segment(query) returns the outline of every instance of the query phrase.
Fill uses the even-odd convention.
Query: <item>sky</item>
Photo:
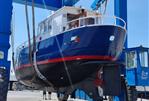
[[[141,45],[148,47],[149,47],[149,0],[128,0],[128,40],[129,38],[128,42],[129,47]]]
[[[149,0],[126,0],[128,1],[127,8],[128,23],[128,28],[127,32],[128,36],[128,47],[134,47],[142,45],[146,47],[149,47]],[[15,43],[15,48],[19,45],[25,41],[27,41],[27,32],[26,27],[25,12],[24,5],[14,3],[13,6],[13,13],[14,31],[15,35],[14,39]],[[39,8],[35,8],[35,18],[36,28],[37,30],[38,23],[45,19],[50,13],[50,11],[43,9]],[[91,3],[92,5],[93,0],[81,0],[75,5],[77,6],[81,6],[85,8],[90,9]],[[114,15],[114,0],[108,0],[107,10],[106,14],[109,15]],[[31,12],[31,7],[29,7],[29,13],[30,23],[31,21],[32,23],[31,17],[32,19]],[[11,59],[11,48],[9,51],[9,59]],[[33,27],[29,28],[32,29],[32,28]],[[30,24],[31,27],[31,23]]]

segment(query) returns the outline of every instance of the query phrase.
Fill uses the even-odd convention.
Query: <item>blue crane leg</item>
[[[127,25],[127,0],[113,0],[115,1],[114,6],[115,6],[114,9],[115,7],[114,12],[115,16],[117,16],[123,19],[124,19],[124,20],[126,23]],[[126,96],[127,92],[126,94],[126,89],[124,88],[122,88],[121,94],[119,96],[115,96],[114,101],[125,101]],[[125,61],[125,54],[122,54],[120,58],[120,61]],[[123,66],[121,69],[123,70],[121,70],[122,74],[125,74],[125,70]],[[127,37],[124,45],[125,48],[127,48]],[[116,22],[119,23],[121,25],[123,25],[123,23],[118,21]],[[126,27],[127,29],[127,26]]]
[[[115,5],[114,14],[115,14],[115,16],[117,16],[123,19],[126,23],[127,24],[127,0],[115,0],[114,6]],[[125,41],[125,45],[124,46],[125,46],[125,48],[127,48],[127,40]],[[118,21],[116,22],[119,23],[120,25],[123,25],[123,23]],[[127,26],[126,26],[127,29]],[[126,38],[126,39],[128,39]]]
[[[12,11],[12,0],[1,0],[0,7],[0,101],[6,101],[7,97],[8,85],[9,81],[10,67],[10,61],[7,60],[8,56],[8,50],[10,46],[9,41],[9,37],[11,32],[10,30]]]
[[[97,5],[100,6],[102,6],[100,5],[106,1],[104,0],[94,0],[93,4],[91,6],[92,9],[95,10],[97,9]]]

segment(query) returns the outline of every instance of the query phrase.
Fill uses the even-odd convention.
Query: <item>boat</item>
[[[103,66],[111,63],[112,62],[117,61],[123,49],[124,44],[126,35],[126,24],[124,20],[118,17],[114,16],[110,16],[102,15],[96,11],[92,11],[84,9],[80,7],[69,7],[67,6],[60,9],[53,14],[49,16],[38,25],[38,30],[36,38],[36,52],[34,55],[32,52],[33,59],[33,66],[30,62],[29,57],[29,49],[28,42],[25,42],[17,48],[16,63],[15,70],[17,79],[24,84],[28,85],[32,85],[40,87],[44,87],[51,86],[59,88],[62,87],[66,87],[80,82],[98,70]],[[33,44],[30,46],[33,47]]]

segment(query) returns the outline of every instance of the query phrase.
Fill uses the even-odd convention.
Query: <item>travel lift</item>
[[[7,99],[8,85],[9,81],[10,67],[10,61],[8,61],[8,50],[10,47],[9,41],[9,37],[11,34],[11,27],[12,11],[13,7],[12,5],[13,1],[11,0],[1,0],[0,7],[0,96],[0,101],[6,101]],[[35,0],[35,6],[37,7],[44,8],[45,4],[47,7],[47,9],[54,10],[56,10],[62,7],[63,6],[73,6],[75,3],[79,1],[80,0],[47,0],[44,2],[43,2],[44,0]],[[125,20],[126,23],[127,21],[127,0],[115,0],[115,16],[117,16]],[[95,0],[95,2],[94,3],[96,7],[101,5],[97,5],[95,4],[100,4],[105,1],[103,0]],[[14,0],[14,2],[22,4],[25,4],[25,1],[23,0]],[[28,0],[28,5],[31,5],[32,3],[32,1],[30,0]],[[123,99],[119,101],[126,101],[121,97],[118,98]],[[127,46],[127,44],[125,44],[125,49]],[[124,95],[123,91],[121,95]],[[119,23],[121,24],[121,22],[116,22]],[[123,58],[124,60],[124,57]]]

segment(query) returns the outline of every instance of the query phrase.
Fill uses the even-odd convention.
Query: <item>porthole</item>
[[[115,37],[114,35],[111,35],[109,39],[110,41],[114,41]]]

